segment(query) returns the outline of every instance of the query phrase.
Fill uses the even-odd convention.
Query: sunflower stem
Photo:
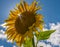
[[[33,47],[35,47],[34,37],[33,36],[32,41]]]

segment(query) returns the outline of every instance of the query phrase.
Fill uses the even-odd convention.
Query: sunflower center
[[[15,22],[15,27],[18,33],[22,34],[22,35],[26,33],[29,29],[27,28],[33,25],[33,22],[34,24],[36,20],[35,19],[35,15],[37,14],[30,12],[25,12],[21,14],[20,13],[20,17],[19,15]]]

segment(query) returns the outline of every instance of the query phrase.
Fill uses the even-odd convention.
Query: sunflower
[[[41,9],[38,5],[37,7],[37,2],[35,1],[34,0],[30,6],[27,2],[23,1],[24,2],[20,2],[20,5],[19,3],[15,9],[10,11],[9,17],[5,20],[6,24],[4,25],[8,27],[7,28],[5,34],[7,34],[7,36],[8,40],[12,40],[14,42],[15,41],[16,42],[18,46],[22,46],[21,45],[25,40],[27,37],[28,35],[29,38],[33,38],[33,32],[37,33],[38,35],[38,31],[37,28],[41,30],[43,29],[43,16],[41,14],[37,14],[37,12],[36,11],[40,9]]]

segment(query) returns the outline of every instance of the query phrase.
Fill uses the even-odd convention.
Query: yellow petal
[[[22,3],[21,2],[18,6],[19,11],[22,12],[24,11],[24,8]]]
[[[8,22],[3,26],[9,26],[13,25],[14,27],[14,22]]]
[[[32,4],[30,6],[30,11],[34,11],[35,8],[37,4],[36,5],[36,1],[32,2]]]
[[[13,28],[15,27],[10,27],[12,28],[8,28],[5,33],[6,34],[15,29]]]
[[[39,34],[39,32],[37,31],[35,31],[38,36]]]
[[[39,25],[38,29],[39,28],[42,32],[43,28],[43,25]]]
[[[18,15],[18,10],[16,11],[10,11],[10,17],[16,18]]]
[[[38,6],[39,7],[35,7],[34,11],[41,10],[42,8]]]
[[[28,36],[31,38],[33,38],[33,31],[30,29],[28,33]]]
[[[5,20],[5,22],[14,22],[16,20],[12,19],[9,19]]]
[[[19,46],[21,46],[24,40],[24,37],[22,37],[20,41],[16,41],[16,44]]]
[[[19,33],[16,37],[16,40],[19,41]]]
[[[17,33],[14,33],[14,34],[11,38],[14,43],[15,38],[17,35]]]
[[[43,19],[43,16],[41,14],[37,14],[39,15],[36,15],[36,20],[39,21]]]
[[[8,39],[9,40],[13,40],[11,38],[15,32],[12,31],[8,37],[7,35]]]
[[[24,9],[27,11],[29,11],[29,6],[24,0],[23,4],[24,2]]]

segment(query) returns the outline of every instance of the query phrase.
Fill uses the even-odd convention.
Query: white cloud
[[[49,39],[47,39],[47,42],[51,42],[52,45],[59,45],[60,47],[60,23],[54,24],[56,23],[50,23],[49,26],[50,26],[50,30],[57,30],[55,32],[51,34]],[[38,47],[42,46],[45,47],[53,47],[49,44],[45,44],[44,42],[39,42],[38,45]],[[45,31],[49,29],[45,28],[43,30]],[[48,26],[48,25],[47,24],[47,26]]]
[[[12,40],[7,40],[8,44],[9,42],[12,43]]]
[[[49,44],[47,44],[46,47],[53,47]]]
[[[0,39],[7,39],[7,35],[5,33],[4,35],[5,31],[1,30],[0,31]],[[4,23],[0,25],[1,26],[6,29],[8,27],[4,26],[6,23]],[[7,40],[8,44],[9,42],[12,43],[12,40]]]
[[[15,45],[12,47],[17,47]]]
[[[0,30],[0,39],[6,39],[6,35],[3,33],[6,33],[2,30]]]
[[[47,28],[43,28],[44,31],[49,30]]]
[[[1,46],[0,47],[5,47],[3,45]]]
[[[50,37],[47,41],[48,41],[55,45],[60,45],[60,23],[54,24],[56,23],[50,23],[50,30],[57,30],[53,33],[52,33]]]
[[[0,39],[3,40],[4,40],[8,43],[12,43],[12,40],[7,40],[7,35],[3,34],[6,32],[2,30],[0,30]],[[0,47],[5,47],[3,45],[1,46]],[[13,47],[15,47],[14,45]]]
[[[49,26],[50,24],[50,29],[55,29],[59,31],[60,29],[60,23],[54,24],[56,23],[50,23]]]
[[[50,38],[49,39],[47,39],[48,42],[51,42],[51,44],[54,44],[54,45],[60,45],[60,23],[55,24],[55,23],[51,23],[49,25],[50,26],[50,30],[57,30],[55,32],[51,34]],[[40,42],[38,43],[38,47],[40,46],[44,46],[44,47],[53,47],[50,44],[46,44],[44,42]],[[6,39],[6,36],[4,35],[4,31],[3,30],[0,30],[0,38],[2,38],[2,39]],[[43,29],[43,30],[49,30],[46,28]],[[7,28],[3,26],[4,24],[0,25],[3,26],[4,28]],[[7,42],[11,42],[11,41],[7,40]],[[6,23],[5,23],[6,24]],[[48,25],[47,25],[48,26]]]
[[[47,45],[43,42],[39,42],[37,45],[37,47],[43,46],[44,47]]]
[[[6,28],[6,26],[3,26],[7,23],[4,23],[0,25],[1,26],[4,28]]]
[[[45,44],[44,42],[39,42],[37,45],[37,47],[42,47],[40,46],[47,47],[53,47],[49,44]]]
[[[12,40],[7,40],[7,35],[3,33],[5,33],[5,31],[1,30],[0,31],[0,39],[3,39],[1,40],[5,39],[6,41],[6,42],[10,43],[8,42],[12,43]]]

